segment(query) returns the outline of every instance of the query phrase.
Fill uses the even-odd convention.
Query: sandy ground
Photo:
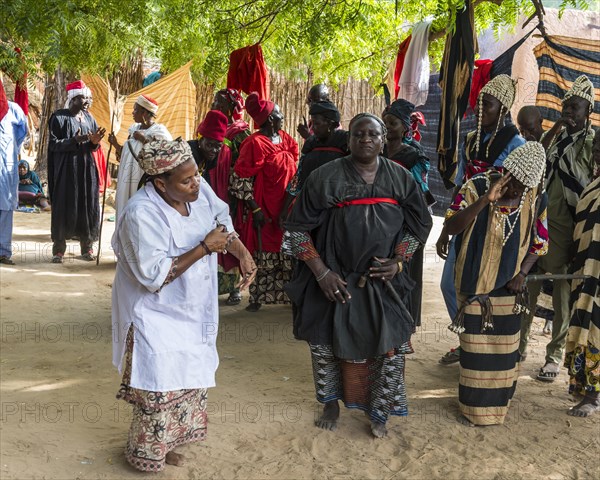
[[[209,435],[206,442],[180,448],[188,460],[184,467],[168,466],[163,473],[147,475],[157,479],[218,478],[423,479],[427,478],[466,479],[582,479],[599,478],[600,418],[578,419],[565,415],[572,404],[567,394],[567,379],[564,369],[557,381],[549,385],[533,379],[542,362],[547,337],[541,335],[542,321],[536,322],[531,343],[533,350],[523,368],[507,421],[503,426],[471,428],[456,423],[458,366],[438,366],[438,358],[458,341],[447,329],[448,319],[438,286],[442,265],[429,244],[426,256],[423,327],[412,338],[417,353],[408,357],[406,375],[410,416],[390,419],[388,439],[374,440],[369,432],[367,419],[360,412],[343,410],[337,432],[320,431],[312,425],[319,408],[314,398],[309,353],[306,344],[293,340],[291,332],[291,308],[283,306],[265,307],[257,314],[248,314],[242,307],[222,307],[219,343],[221,362],[217,377],[217,387],[209,391]],[[128,466],[123,455],[130,419],[130,406],[114,398],[121,379],[111,363],[110,298],[115,266],[109,243],[115,224],[104,222],[103,257],[99,267],[76,258],[78,247],[74,242],[63,266],[50,264],[49,214],[15,214],[14,238],[16,267],[1,266],[1,446],[0,475],[2,479],[135,479],[143,476]]]

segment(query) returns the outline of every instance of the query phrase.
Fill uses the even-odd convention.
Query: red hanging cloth
[[[248,94],[252,92],[258,92],[260,99],[269,100],[269,75],[260,44],[256,44],[233,51],[230,55],[230,63],[227,80],[227,88],[232,88]]]
[[[474,61],[474,70],[472,78],[471,88],[469,98],[469,104],[474,111],[479,94],[482,88],[489,82],[493,61],[489,59],[484,59]]]

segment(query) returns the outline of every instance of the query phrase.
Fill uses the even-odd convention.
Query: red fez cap
[[[228,119],[226,115],[217,110],[210,110],[206,115],[203,121],[198,126],[197,133],[204,137],[216,140],[220,142],[224,140],[228,124]]]
[[[260,99],[260,98],[257,92],[251,92],[246,99],[246,110],[258,126],[262,126],[266,121],[269,116],[275,107],[275,103],[271,101]]]
[[[66,85],[66,90],[67,92],[71,90],[82,90],[86,87],[85,83],[81,80],[80,80],[73,82]]]

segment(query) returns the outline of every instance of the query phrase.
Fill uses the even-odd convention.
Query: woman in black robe
[[[310,103],[309,113],[311,121],[312,133],[306,140],[302,149],[297,171],[287,187],[285,199],[279,220],[281,225],[286,219],[291,205],[302,189],[310,173],[321,166],[335,159],[348,155],[348,132],[340,128],[341,116],[336,106],[331,101],[320,101]]]
[[[418,186],[409,171],[380,155],[385,143],[386,128],[378,117],[361,113],[350,122],[350,155],[332,161],[311,172],[285,225],[286,232],[282,249],[301,261],[293,279],[285,289],[295,305],[294,330],[296,338],[309,342],[313,363],[313,372],[318,402],[324,403],[324,413],[315,423],[320,428],[335,429],[339,415],[338,400],[343,400],[346,407],[364,410],[371,420],[371,430],[374,436],[383,437],[387,432],[385,425],[389,415],[407,415],[404,379],[404,354],[413,352],[409,339],[414,330],[414,322],[403,300],[408,296],[413,283],[402,267],[418,247],[426,241],[432,221]]]
[[[415,105],[403,99],[398,99],[388,106],[383,113],[383,119],[388,131],[387,140],[384,155],[410,171],[417,182],[428,206],[431,207],[436,202],[428,187],[428,173],[430,165],[429,159],[424,155],[421,145],[411,137],[411,115],[415,110]],[[424,248],[420,247],[414,254],[408,265],[410,278],[414,280],[416,284],[411,294],[409,309],[417,327],[421,325],[422,284],[423,272]]]

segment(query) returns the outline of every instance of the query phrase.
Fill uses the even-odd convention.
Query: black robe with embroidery
[[[332,345],[337,358],[358,360],[382,355],[408,341],[414,329],[414,322],[405,304],[397,304],[384,289],[382,281],[368,279],[363,289],[358,286],[359,280],[372,264],[373,257],[393,257],[395,248],[401,242],[406,228],[424,244],[433,223],[417,183],[410,172],[384,157],[379,157],[379,166],[373,184],[366,184],[352,164],[349,156],[331,161],[315,170],[308,178],[285,226],[288,232],[310,232],[316,249],[328,268],[337,273],[348,283],[347,288],[353,298],[346,304],[327,301],[313,274],[304,262],[300,262],[293,279],[286,287],[286,291],[296,306],[294,318],[294,333],[297,338],[319,345]],[[404,271],[389,281],[403,299],[410,294],[412,282]],[[337,203],[364,198],[393,198],[400,204],[382,203],[367,205],[354,205],[338,208]]]
[[[75,136],[95,132],[98,127],[92,115],[87,112],[82,112],[81,122],[67,109],[62,109],[55,112],[49,120],[48,173],[49,195],[52,203],[51,234],[53,241],[62,241],[77,236],[83,241],[97,241],[100,217],[98,172],[92,152],[99,147],[89,141],[79,144],[75,141]]]

